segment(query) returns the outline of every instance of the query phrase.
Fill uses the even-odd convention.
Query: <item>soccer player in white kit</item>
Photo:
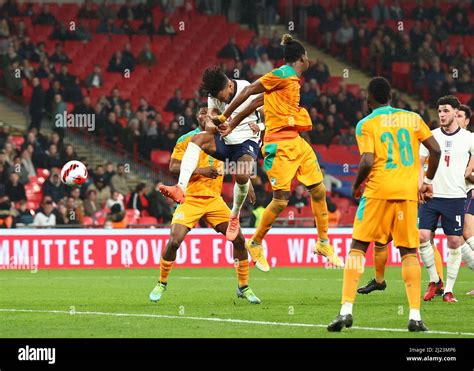
[[[472,155],[465,175],[466,179],[467,197],[465,206],[464,225],[464,231],[463,236],[467,244],[462,246],[462,260],[467,267],[474,271],[474,190],[474,177],[473,173],[474,169],[474,157]],[[470,108],[466,105],[461,104],[457,114],[457,120],[460,127],[466,129],[470,122],[472,112]],[[467,293],[470,295],[474,295],[474,290]],[[470,134],[474,136],[474,132]]]
[[[195,134],[188,145],[182,160],[178,183],[173,186],[161,186],[160,191],[166,196],[172,198],[175,202],[182,203],[184,199],[184,191],[197,166],[201,150],[213,157],[224,162],[224,166],[235,170],[235,177],[233,205],[226,235],[228,241],[233,241],[237,237],[240,226],[239,215],[241,208],[247,196],[250,185],[250,177],[254,174],[256,167],[256,160],[259,152],[260,132],[264,130],[264,125],[259,120],[258,108],[263,106],[263,95],[259,96],[251,96],[233,113],[229,119],[245,117],[230,135],[222,137],[215,125],[209,119],[206,125],[206,131]],[[208,103],[209,116],[220,115],[233,100],[250,83],[245,80],[229,79],[219,67],[210,67],[204,72],[202,86],[203,90],[209,92]],[[250,252],[257,268],[263,271],[269,271],[269,265],[261,251],[256,253]]]
[[[440,123],[440,127],[432,131],[435,138],[439,143],[442,153],[438,169],[435,176],[432,180],[433,190],[433,197],[420,206],[419,215],[420,243],[420,252],[421,258],[430,275],[430,282],[424,297],[425,301],[432,300],[443,287],[443,283],[436,270],[434,259],[434,253],[430,241],[431,233],[436,230],[439,217],[441,217],[441,223],[448,240],[447,278],[442,301],[451,302],[457,301],[453,293],[454,284],[457,277],[462,257],[461,251],[468,245],[463,241],[464,215],[464,209],[466,201],[466,182],[465,178],[466,170],[471,154],[474,155],[474,138],[472,134],[459,126],[456,117],[461,104],[455,96],[444,96],[438,100],[438,112]],[[428,151],[424,146],[420,146],[420,160],[423,165],[429,155]]]

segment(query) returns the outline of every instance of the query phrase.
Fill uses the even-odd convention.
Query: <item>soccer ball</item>
[[[61,172],[61,181],[65,184],[69,186],[80,186],[87,180],[88,176],[88,172],[86,166],[82,162],[73,160],[74,161],[70,161],[63,166]]]

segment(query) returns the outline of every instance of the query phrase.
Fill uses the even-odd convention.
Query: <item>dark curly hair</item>
[[[214,66],[206,69],[204,72],[202,80],[201,89],[207,94],[213,97],[217,97],[219,92],[224,89],[229,80],[222,69],[218,66]]]
[[[391,97],[391,86],[389,82],[386,78],[378,76],[371,79],[368,86],[368,91],[372,96],[377,103],[382,104],[387,104]]]

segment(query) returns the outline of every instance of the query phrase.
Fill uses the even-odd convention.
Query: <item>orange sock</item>
[[[328,230],[329,222],[327,205],[326,200],[326,190],[323,183],[321,183],[315,187],[310,190],[311,198],[311,205],[318,233],[318,238],[322,240],[328,240]]]
[[[443,265],[441,255],[438,249],[432,244],[433,249],[434,251],[434,255],[436,270],[441,280],[444,282]]]
[[[343,285],[341,305],[347,302],[354,303],[357,289],[358,288],[359,282],[364,270],[365,260],[365,254],[363,251],[355,249],[351,249],[345,265],[343,279]]]
[[[175,261],[167,261],[162,258],[160,260],[160,282],[166,284],[168,280],[168,276],[173,266],[174,262]]]
[[[249,267],[249,263],[248,260],[240,260],[236,266],[236,269],[239,286],[240,287],[248,286]]]
[[[387,245],[381,246],[374,245],[374,259],[375,275],[375,279],[377,283],[382,283],[384,280],[384,276],[386,263],[388,258],[388,249]]]
[[[406,291],[407,296],[410,309],[420,309],[421,293],[421,269],[420,264],[418,258],[416,254],[407,254],[402,257],[402,276],[405,283]]]
[[[268,232],[271,228],[273,223],[284,209],[285,209],[288,203],[288,200],[272,199],[272,200],[265,209],[262,216],[261,220],[252,238],[253,242],[254,241],[259,245],[263,239]]]

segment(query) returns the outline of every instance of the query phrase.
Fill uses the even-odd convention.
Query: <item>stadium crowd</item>
[[[135,107],[129,99],[124,99],[119,87],[113,87],[108,94],[93,100],[89,92],[104,85],[104,70],[114,73],[132,71],[138,65],[153,66],[160,62],[147,42],[138,54],[133,54],[131,41],[115,52],[106,65],[97,64],[83,80],[68,71],[73,61],[63,49],[64,41],[76,39],[86,42],[98,34],[119,34],[174,35],[176,31],[166,15],[161,20],[154,20],[148,12],[150,3],[133,5],[128,1],[117,12],[104,1],[97,9],[89,0],[78,11],[79,27],[72,33],[53,16],[46,3],[37,14],[28,6],[19,7],[16,2],[8,0],[0,8],[0,59],[3,75],[3,85],[14,95],[21,96],[25,83],[33,87],[29,104],[30,126],[20,147],[13,142],[7,126],[0,127],[0,188],[2,212],[11,223],[23,223],[29,213],[25,190],[31,177],[37,178],[36,169],[49,169],[49,174],[42,187],[44,198],[39,206],[33,223],[53,223],[49,215],[54,214],[55,224],[84,223],[84,217],[103,222],[108,220],[121,224],[127,208],[139,210],[142,216],[152,216],[165,223],[169,222],[173,208],[157,192],[140,183],[132,193],[125,184],[123,165],[105,164],[89,170],[90,180],[78,190],[67,191],[59,180],[60,167],[69,159],[76,159],[72,145],[62,145],[64,130],[54,126],[55,117],[65,111],[77,114],[94,114],[97,135],[110,145],[120,147],[129,152],[137,151],[142,158],[150,159],[151,150],[171,151],[179,136],[198,127],[195,115],[198,104],[206,99],[197,89],[191,97],[184,97],[180,89],[167,101],[163,111],[157,109],[143,96]],[[430,99],[445,93],[472,93],[474,66],[474,58],[465,51],[462,43],[454,45],[448,42],[449,35],[469,32],[468,12],[459,4],[450,9],[449,22],[444,22],[436,2],[430,9],[420,2],[409,15],[404,14],[397,0],[386,6],[382,1],[370,10],[359,0],[352,8],[345,2],[329,11],[313,0],[305,9],[307,15],[321,19],[318,30],[322,37],[317,42],[331,53],[343,54],[356,64],[363,65],[364,49],[368,45],[368,65],[373,71],[390,77],[393,62],[410,62],[414,92],[422,93],[428,89]],[[338,79],[335,85],[328,66],[322,59],[317,59],[304,75],[301,90],[301,105],[307,108],[313,122],[313,130],[307,134],[312,143],[329,146],[333,144],[355,145],[355,124],[369,113],[364,89],[350,89]],[[232,36],[218,54],[222,67],[229,77],[252,81],[283,63],[279,35],[275,33],[268,40],[257,35],[242,50]],[[53,54],[46,53],[44,42],[33,43],[23,20],[12,16],[31,16],[34,25],[55,25],[50,38],[56,41]],[[429,117],[428,106],[421,99],[416,107],[410,107],[404,93],[394,93],[392,106],[416,111],[434,128],[437,123]],[[264,196],[269,182],[262,168],[253,183],[259,196],[259,206],[267,204]],[[387,20],[406,20],[413,22],[410,32],[398,33],[386,25]],[[81,26],[80,19],[99,19],[97,28],[94,33]],[[41,127],[47,121],[55,130],[48,139],[41,134]],[[304,192],[297,188],[293,196],[296,205],[304,206]],[[243,213],[250,226],[253,222],[252,208],[247,208]],[[164,14],[173,14],[172,2],[163,2]],[[197,2],[198,8],[207,13],[206,2]],[[452,79],[453,67],[460,71],[460,78]],[[185,2],[185,11],[192,11],[193,2]],[[52,201],[52,211],[44,204]],[[272,2],[270,10],[277,6]],[[330,206],[334,214],[338,210]],[[468,103],[473,107],[474,99]]]

